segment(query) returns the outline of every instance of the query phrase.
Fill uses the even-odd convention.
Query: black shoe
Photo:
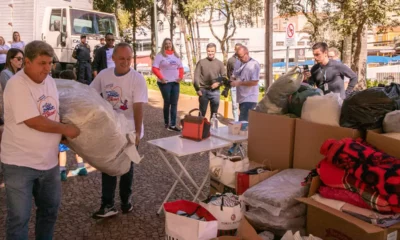
[[[115,207],[114,205],[110,206],[104,206],[102,205],[100,209],[91,216],[94,218],[105,218],[113,216],[117,214],[118,214],[118,212]]]
[[[121,204],[121,209],[123,214],[125,214],[131,212],[133,209],[133,205],[130,203],[126,204]]]
[[[180,130],[179,128],[175,126],[171,126],[167,128],[168,131],[172,131],[181,132],[181,128]]]

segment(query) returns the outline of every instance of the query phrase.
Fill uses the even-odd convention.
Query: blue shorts
[[[59,152],[64,152],[70,150],[66,145],[60,143],[59,146]]]

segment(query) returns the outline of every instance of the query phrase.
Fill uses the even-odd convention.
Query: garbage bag
[[[384,132],[389,133],[400,133],[400,110],[396,110],[398,111],[394,111],[387,114],[386,115],[383,122],[383,128]]]
[[[384,118],[387,113],[400,109],[400,85],[393,83],[389,86],[385,87],[376,87],[367,89],[363,91],[357,92],[345,99],[342,107],[340,125],[344,127],[359,129],[364,130],[382,128]]]
[[[272,114],[284,114],[288,113],[288,96],[294,93],[299,89],[301,84],[303,80],[303,75],[301,72],[299,67],[295,67],[287,73],[276,80],[268,89],[265,95],[261,101],[257,104],[256,111]]]
[[[321,89],[315,88],[314,88],[308,84],[304,83],[302,83],[298,91],[289,96],[288,103],[288,113],[296,115],[297,117],[301,117],[301,113],[302,111],[303,105],[307,98],[313,96],[320,96],[324,95]]]
[[[80,129],[81,133],[76,139],[68,139],[66,145],[80,156],[92,166],[100,171],[112,176],[120,176],[128,172],[132,161],[138,163],[140,158],[135,145],[135,134],[131,132],[126,117],[122,114],[115,112],[110,104],[99,95],[93,88],[75,81],[57,79],[56,82],[59,94],[60,106],[60,115],[62,123],[74,124]]]
[[[339,126],[340,117],[341,111],[342,99],[340,98],[340,94],[331,92],[326,95],[322,96],[314,96],[307,98],[303,106],[301,116],[302,119],[312,122],[317,123],[334,126]]]

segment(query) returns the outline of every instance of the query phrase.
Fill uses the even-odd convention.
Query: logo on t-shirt
[[[41,115],[45,117],[53,120],[57,120],[58,115],[56,106],[57,104],[56,100],[53,97],[47,96],[42,95],[39,99],[39,111]]]
[[[128,109],[128,100],[124,100],[124,102],[121,101],[122,106],[121,104],[119,108],[119,109],[124,110],[124,111]]]
[[[122,93],[122,89],[118,86],[114,87],[115,88],[111,87],[114,85],[110,85],[106,86],[106,100],[111,103],[111,104],[114,108],[118,103],[119,105],[120,101]]]

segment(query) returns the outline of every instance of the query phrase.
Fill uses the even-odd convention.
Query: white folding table
[[[234,144],[238,144],[249,141],[248,140],[248,135],[236,135],[229,133],[229,129],[228,126],[222,126],[224,127],[220,127],[215,130],[211,131],[211,136],[222,139],[223,140],[228,141]],[[240,144],[239,146],[239,150],[242,156],[242,157],[246,157],[246,153],[242,146]]]
[[[161,157],[167,165],[173,174],[175,176],[176,180],[167,195],[157,213],[160,214],[163,208],[163,204],[168,201],[169,198],[177,186],[178,182],[182,184],[194,198],[193,197],[193,201],[196,201],[200,194],[209,176],[208,172],[199,187],[197,184],[188,172],[186,168],[191,159],[194,154],[208,152],[214,150],[218,150],[231,145],[231,142],[219,138],[211,137],[199,142],[183,138],[179,136],[174,136],[172,137],[162,138],[148,141],[149,144],[156,146]],[[168,159],[165,155],[165,152],[169,153],[173,158],[179,166],[181,171],[178,174],[177,172],[170,163]],[[196,188],[197,192],[194,194],[185,183],[182,179],[183,173],[188,178],[192,185]],[[184,156],[188,156],[187,161],[183,165],[179,158]]]

